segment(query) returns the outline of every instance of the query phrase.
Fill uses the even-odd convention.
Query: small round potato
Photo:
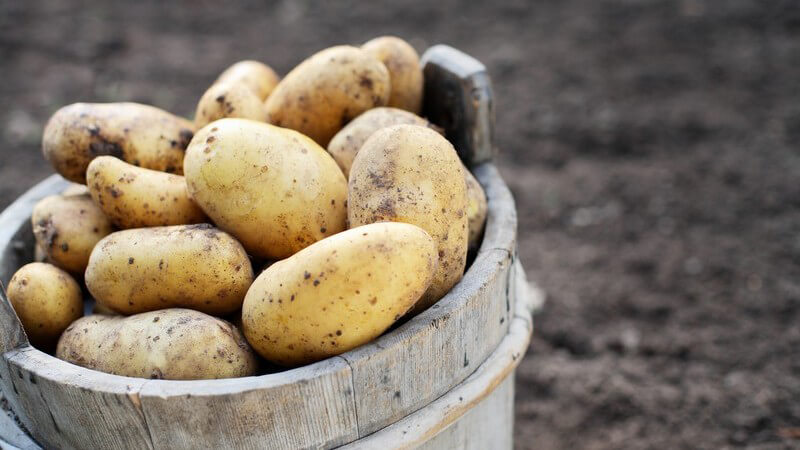
[[[264,101],[279,83],[280,79],[276,72],[268,66],[260,62],[251,60],[244,60],[234,64],[224,71],[214,83],[224,83],[243,84],[252,90],[257,95],[260,100]]]
[[[282,365],[293,366],[309,363],[342,353],[368,342],[380,335],[414,305],[430,284],[437,265],[436,244],[424,230],[413,225],[398,223],[378,223],[351,229],[322,240],[286,259],[273,264],[258,277],[247,293],[242,312],[244,334],[255,350],[268,360]]]
[[[488,211],[488,207],[486,195],[478,181],[470,171],[465,167],[463,167],[465,178],[468,199],[467,210],[469,234],[468,242],[470,250],[477,250],[480,246],[482,234]]]
[[[189,198],[184,177],[134,166],[111,156],[99,156],[92,161],[87,170],[87,184],[94,201],[111,221],[121,229],[202,223],[208,221],[202,210]]]
[[[35,205],[31,218],[34,236],[38,247],[44,252],[47,261],[75,275],[82,275],[87,265],[91,253],[96,243],[114,230],[112,224],[88,194],[88,193],[69,195],[56,195],[45,197]]]
[[[352,163],[359,149],[374,132],[382,128],[395,125],[406,124],[424,126],[435,128],[432,124],[425,119],[402,109],[387,107],[377,107],[365,112],[354,119],[337,133],[331,140],[327,147],[328,151],[334,158],[346,177],[348,177]]]
[[[349,179],[348,218],[351,227],[382,221],[394,221],[414,224],[428,232],[438,244],[439,266],[429,289],[414,307],[414,312],[419,312],[436,302],[462,278],[466,262],[468,239],[467,194],[462,164],[451,144],[438,133],[428,128],[414,125],[397,125],[379,130],[368,139],[355,158]]]
[[[218,82],[211,86],[203,95],[197,105],[194,125],[198,129],[216,120],[227,117],[236,118],[242,118],[266,122],[266,112],[263,102],[254,91],[242,83]]]
[[[138,166],[172,173],[181,174],[184,150],[193,136],[193,125],[186,120],[154,107],[135,103],[114,103],[102,104],[76,103],[59,109],[50,119],[44,130],[42,145],[44,155],[61,175],[72,181],[85,184],[85,174],[87,166],[93,158],[103,155],[111,155]]]
[[[125,376],[155,379],[186,380],[231,378],[254,375],[257,367],[255,356],[239,331],[228,322],[194,310],[174,308],[128,316],[92,315],[78,320],[66,329],[58,343],[56,354],[58,358],[80,366],[108,373]]]
[[[253,280],[252,266],[242,246],[229,235],[207,224],[123,230],[113,233],[98,243],[91,255],[85,276],[86,286],[97,302],[123,314],[132,314],[174,307],[187,307],[211,314],[219,315],[232,312],[240,308],[247,290]]]
[[[190,195],[214,222],[219,227],[235,236],[253,256],[271,259],[282,259],[319,240],[346,229],[347,182],[338,166],[329,154],[312,140],[295,131],[244,119],[221,119],[199,130],[187,150],[185,165],[186,179]]]
[[[382,62],[387,68],[390,74],[391,92],[388,106],[399,108],[419,114],[422,107],[424,81],[418,54],[412,46],[402,39],[391,36],[383,36],[371,40],[362,45],[362,49]]]
[[[82,316],[83,310],[82,294],[78,283],[66,272],[50,264],[35,262],[21,267],[10,280],[7,291],[7,296],[21,322],[31,343],[38,348],[48,351],[52,350],[62,332],[74,321]]]
[[[319,52],[304,61],[289,73],[278,85],[266,101],[268,121],[275,125],[296,130],[311,138],[322,146],[326,146],[332,137],[353,118],[373,107],[386,105],[390,94],[390,83],[389,72],[382,63],[362,50],[349,46],[335,46]]]

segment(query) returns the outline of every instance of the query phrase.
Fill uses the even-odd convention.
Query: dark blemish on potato
[[[60,247],[63,252],[68,252],[69,248],[68,244],[66,243],[62,243]]]
[[[372,297],[374,298],[369,299],[369,303],[372,305],[375,305],[377,302],[377,297]]]
[[[160,369],[156,368],[154,368],[150,376],[151,379],[161,379],[163,378],[163,374]]]
[[[164,262],[162,258],[159,262],[159,267],[158,265],[159,270],[163,270],[163,268]]]
[[[328,230],[324,227],[321,227],[320,230],[321,233],[324,233]]]
[[[132,264],[134,263],[134,259],[133,257],[129,257],[128,260],[128,264]]]
[[[360,290],[356,290],[355,292],[358,296],[360,294]]]
[[[160,340],[160,336],[155,336],[153,339],[154,342]]]
[[[305,271],[304,272],[304,279],[309,279],[311,275],[309,272]]]
[[[174,148],[175,147],[177,147],[178,142],[175,140],[170,140],[170,146]]]
[[[219,103],[223,103],[225,100],[225,96],[223,95],[219,95],[221,96],[216,97],[215,101]]]
[[[331,199],[331,205],[335,205],[335,199]]]
[[[290,300],[290,301],[294,301],[295,297],[294,293],[293,295],[292,293]]]
[[[342,335],[342,331],[341,330],[337,330],[336,333],[337,336],[341,336]]]
[[[313,283],[313,284],[315,287],[319,285],[320,283],[319,279],[315,279]]]
[[[293,344],[289,344],[287,347],[287,349],[292,350],[294,350],[294,348]]]
[[[159,321],[160,319],[160,317],[155,317],[153,320],[154,323]]]
[[[467,353],[465,351],[464,356],[464,360],[463,367],[467,367],[469,365],[469,361],[467,357]]]
[[[92,158],[104,155],[108,155],[123,159],[123,150],[120,144],[115,142],[110,142],[99,136],[97,136],[95,141],[91,142],[89,145],[89,153]]]
[[[362,74],[360,77],[359,81],[359,85],[368,89],[372,89],[374,84],[372,79],[366,74]]]
[[[194,135],[193,131],[189,129],[182,129],[179,134],[181,141],[181,147],[184,148],[188,145]]]
[[[445,254],[445,251],[443,250],[439,250],[438,254],[439,258],[443,258]]]
[[[399,399],[401,396],[401,395],[400,391],[395,391],[394,395],[394,399],[395,398]]]

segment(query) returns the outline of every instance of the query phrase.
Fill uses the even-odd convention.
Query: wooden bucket
[[[542,294],[527,283],[516,253],[516,212],[511,194],[491,162],[491,90],[482,64],[452,48],[437,45],[424,54],[426,81],[426,111],[436,122],[444,124],[449,136],[461,136],[460,152],[487,193],[489,209],[483,243],[463,279],[436,305],[373,342],[336,357],[280,373],[234,379],[186,381],[140,379],[107,374],[69,364],[32,347],[4,293],[0,301],[0,387],[11,415],[0,415],[0,446],[27,448],[133,448],[183,449],[214,448],[417,448],[511,448],[513,435],[513,374],[527,348],[532,330],[532,311]],[[29,218],[36,200],[63,190],[68,183],[55,174],[28,191],[0,215],[0,279],[6,284],[17,268],[33,260],[33,237]],[[434,117],[428,102],[453,105],[446,118]]]

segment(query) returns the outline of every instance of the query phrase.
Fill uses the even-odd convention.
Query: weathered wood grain
[[[110,375],[85,369],[57,359],[30,347],[9,351],[3,355],[8,371],[3,377],[9,376],[13,392],[3,392],[9,396],[14,395],[19,408],[16,412],[23,423],[37,441],[46,448],[120,448],[143,449],[152,448],[150,437],[142,411],[138,393],[147,380]]]
[[[155,448],[172,449],[223,448],[253,449],[329,448],[349,442],[357,438],[357,429],[350,367],[340,358],[336,357],[308,366],[272,375],[213,381],[179,381],[153,380],[144,384],[140,396]]]
[[[428,49],[421,58],[425,81],[423,113],[429,120],[445,129],[446,136],[454,146],[464,162],[469,167],[491,160],[494,152],[493,139],[495,117],[491,81],[484,65],[470,56],[454,48],[444,45],[437,45]]]

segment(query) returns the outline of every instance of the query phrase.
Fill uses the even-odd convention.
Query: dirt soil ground
[[[539,315],[533,344],[517,375],[516,434],[518,448],[800,448],[800,67],[800,5],[794,1],[719,0],[645,1],[559,0],[461,3],[447,0],[396,2],[256,2],[224,7],[212,2],[111,2],[15,1],[0,1],[0,60],[4,63],[0,95],[0,208],[52,171],[39,152],[42,124],[58,106],[77,101],[140,101],[190,116],[199,96],[222,68],[240,58],[259,58],[284,73],[311,52],[336,43],[359,43],[380,34],[398,34],[421,50],[435,43],[450,43],[485,61],[493,78],[497,97],[498,162],[518,201],[521,256],[530,276],[549,293],[545,310]]]

